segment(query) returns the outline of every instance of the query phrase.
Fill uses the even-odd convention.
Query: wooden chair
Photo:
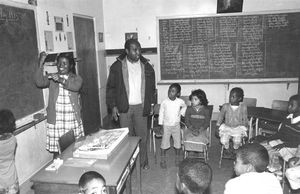
[[[69,146],[74,142],[75,142],[75,137],[74,132],[73,130],[69,130],[69,131],[59,138],[58,143],[59,150],[59,154],[60,154]]]

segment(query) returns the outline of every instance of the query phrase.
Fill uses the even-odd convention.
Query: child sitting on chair
[[[191,106],[188,106],[185,115],[185,123],[187,127],[187,131],[185,131],[184,136],[185,140],[190,141],[200,142],[206,144],[210,143],[209,142],[207,135],[207,128],[209,127],[210,119],[210,113],[208,108],[207,107],[208,101],[206,97],[206,95],[204,91],[200,89],[196,90],[194,90],[189,97],[191,102]]]
[[[177,174],[176,187],[180,194],[201,194],[205,192],[209,187],[211,183],[212,177],[212,170],[210,166],[206,163],[205,163],[198,158],[185,158],[179,165],[179,169]]]
[[[17,173],[15,163],[15,154],[17,145],[17,141],[15,135],[14,137],[13,133],[16,128],[15,123],[15,118],[13,114],[10,110],[2,109],[0,112],[0,168],[0,193],[3,194],[14,194],[19,193],[19,185]]]
[[[295,190],[298,189],[300,189],[300,145],[299,145],[296,153],[295,156],[290,159],[289,160],[289,167],[286,171],[286,176],[289,181],[291,188]]]
[[[106,183],[104,177],[98,173],[94,171],[89,171],[87,172],[86,172],[81,176],[79,180],[79,184],[80,194],[106,194],[106,186],[105,188]]]
[[[242,146],[237,150],[236,159],[234,163],[234,171],[238,177],[229,180],[225,185],[225,189],[224,194],[241,194],[239,193],[248,194],[282,194],[283,192],[280,184],[278,180],[272,173],[266,172],[267,167],[269,162],[269,158],[267,150],[261,145],[257,143],[247,144]]]
[[[290,113],[282,123],[280,128],[278,132],[270,137],[265,141],[261,143],[268,150],[270,158],[270,162],[269,169],[271,172],[276,171],[281,169],[281,164],[280,166],[278,157],[281,156],[286,162],[295,155],[298,145],[300,141],[300,95],[295,95],[290,97],[288,105],[288,112]]]
[[[181,115],[185,115],[186,106],[185,102],[181,99],[179,98],[181,91],[181,87],[178,83],[174,83],[169,86],[168,94],[168,98],[164,100],[161,104],[159,114],[159,125],[163,125],[163,133],[161,145],[161,160],[160,165],[163,169],[167,168],[166,159],[166,152],[167,150],[170,146],[170,137],[172,136],[173,137],[175,152],[175,164],[178,165],[181,145],[181,141],[180,122]]]
[[[236,149],[242,144],[242,138],[246,136],[247,136],[247,128],[248,124],[247,111],[247,106],[243,102],[244,93],[242,89],[237,87],[234,88],[230,90],[229,103],[225,103],[222,107],[218,120],[216,125],[220,128],[219,129],[220,140],[222,144],[227,150],[229,147],[229,142],[232,137],[233,140],[233,148]]]

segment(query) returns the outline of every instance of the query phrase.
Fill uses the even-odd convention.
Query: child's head
[[[184,194],[191,193],[197,193],[197,194],[205,192],[210,185],[212,178],[212,170],[210,166],[206,163],[204,163],[201,159],[197,158],[185,158],[179,165],[179,169],[177,179],[176,186],[179,192]]]
[[[229,101],[231,105],[239,105],[239,103],[243,101],[244,96],[244,92],[242,88],[236,87],[234,88],[232,88],[230,92]]]
[[[250,172],[263,172],[266,170],[269,163],[269,157],[268,152],[265,147],[257,143],[253,143],[251,144],[246,144],[242,146],[237,150],[236,159],[234,167],[235,172],[238,176],[245,173]]]
[[[295,114],[300,115],[300,95],[294,95],[290,97],[288,105],[288,112],[291,113]]]
[[[7,133],[13,133],[16,128],[15,123],[15,118],[13,114],[10,110],[5,109],[1,109],[3,110],[0,110],[0,135]]]
[[[106,192],[105,184],[106,184],[105,180],[102,175],[94,171],[89,171],[87,172],[86,172],[80,177],[79,182],[80,193],[83,194],[105,194]]]
[[[170,100],[174,100],[178,97],[180,97],[181,91],[181,87],[178,83],[174,83],[170,85],[168,91],[168,96]]]
[[[193,90],[190,96],[189,97],[189,98],[191,102],[192,106],[202,105],[207,106],[208,102],[206,95],[204,91],[200,89],[196,89],[198,90]]]
[[[66,74],[71,73],[69,72],[75,73],[75,61],[73,57],[74,56],[72,56],[68,53],[62,53],[58,55],[57,60],[57,65],[58,73],[61,74]]]

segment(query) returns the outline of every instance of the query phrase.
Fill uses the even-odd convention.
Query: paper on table
[[[78,167],[89,167],[93,165],[96,161],[98,159],[94,159],[78,158],[68,158],[64,163],[63,165],[65,166]]]

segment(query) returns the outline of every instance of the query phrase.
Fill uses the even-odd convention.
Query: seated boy
[[[295,95],[289,98],[288,112],[290,113],[282,123],[281,127],[277,133],[271,136],[265,141],[261,143],[268,151],[270,159],[269,170],[273,172],[281,169],[281,166],[278,161],[279,161],[278,157],[281,156],[286,162],[295,155],[298,145],[300,141],[300,95]]]
[[[234,171],[238,177],[231,179],[226,183],[225,188],[224,194],[259,194],[282,194],[283,192],[280,184],[277,178],[271,173],[265,171],[267,168],[269,162],[269,158],[267,150],[261,145],[257,143],[251,144],[246,144],[241,147],[237,150],[236,156],[236,160],[234,163]]]
[[[295,189],[300,189],[300,145],[298,145],[298,147],[297,151],[294,158],[293,156],[289,161],[289,167],[291,167],[286,170],[286,176],[289,181],[291,188],[297,190]]]
[[[106,189],[105,184],[106,184],[105,180],[102,175],[94,171],[89,171],[87,172],[86,172],[81,176],[79,180],[79,184],[80,194],[106,194]]]
[[[212,178],[212,170],[210,166],[206,163],[202,162],[201,159],[197,158],[185,158],[179,165],[179,170],[177,174],[176,186],[180,194],[201,194],[205,192],[208,188],[210,185]]]

